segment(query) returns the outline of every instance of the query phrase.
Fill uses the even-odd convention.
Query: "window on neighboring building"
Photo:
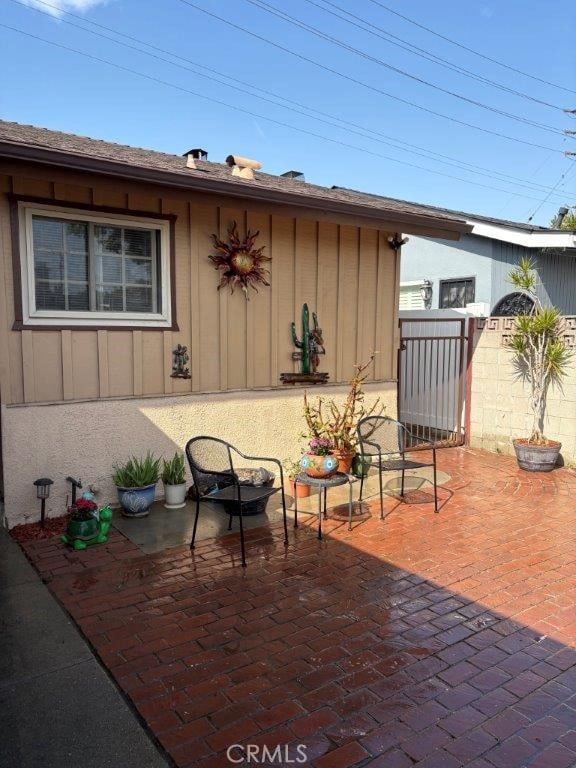
[[[421,293],[422,281],[408,281],[400,284],[399,301],[399,310],[416,310],[425,309],[425,305]]]
[[[439,308],[464,308],[466,304],[474,302],[475,298],[475,278],[463,278],[465,279],[445,280],[440,280],[439,301]]]
[[[23,319],[34,324],[58,324],[63,322],[90,325],[170,325],[169,223],[165,220],[120,217],[109,214],[20,203],[23,283]]]

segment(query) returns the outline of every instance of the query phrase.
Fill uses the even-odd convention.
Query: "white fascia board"
[[[423,279],[421,280],[402,281],[400,282],[400,286],[401,288],[410,287],[414,287],[418,286],[419,287],[423,285],[425,281]]]
[[[518,245],[530,248],[576,248],[576,235],[572,232],[543,232],[539,231],[529,232],[522,230],[501,227],[490,224],[476,222],[472,220],[466,221],[473,226],[473,230],[472,234]]]

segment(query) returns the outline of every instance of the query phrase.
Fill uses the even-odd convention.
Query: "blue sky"
[[[256,158],[270,174],[299,169],[311,183],[346,186],[409,200],[522,221],[547,224],[561,204],[576,205],[576,157],[565,157],[564,150],[576,151],[576,139],[563,136],[564,129],[576,130],[576,119],[561,110],[576,107],[576,15],[571,0],[555,0],[547,3],[504,0],[490,2],[350,0],[85,0],[0,0],[0,52],[4,77],[0,92],[0,115],[4,119],[175,153],[199,146],[208,150],[210,160],[221,161],[230,153]],[[392,10],[501,64],[488,61],[390,12]]]

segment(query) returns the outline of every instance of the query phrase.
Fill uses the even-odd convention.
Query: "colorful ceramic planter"
[[[333,474],[338,470],[338,459],[332,454],[322,456],[306,453],[301,460],[300,465],[305,474],[311,477],[318,478],[328,477]]]

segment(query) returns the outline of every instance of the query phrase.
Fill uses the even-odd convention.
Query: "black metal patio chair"
[[[194,549],[201,501],[210,501],[222,503],[229,516],[229,530],[231,529],[234,510],[238,512],[241,543],[242,567],[246,567],[243,519],[243,510],[246,505],[254,505],[255,502],[264,501],[281,490],[284,528],[284,545],[288,545],[288,536],[283,471],[280,461],[275,458],[245,455],[232,445],[218,438],[206,436],[196,436],[187,442],[185,450],[195,486],[196,509],[190,549]],[[239,478],[234,466],[233,455],[252,461],[270,462],[278,465],[280,476],[280,487],[245,485]]]
[[[413,436],[402,423],[384,416],[369,416],[360,420],[357,426],[357,430],[360,455],[372,456],[372,466],[378,470],[381,514],[383,520],[383,487],[382,476],[384,472],[401,471],[401,484],[400,497],[404,499],[405,477],[405,470],[433,466],[434,510],[438,513],[436,453],[436,447],[434,442]],[[432,462],[424,462],[407,459],[405,454],[415,450],[416,445],[427,444],[432,451]],[[359,499],[361,502],[363,493],[364,475],[361,479]]]

